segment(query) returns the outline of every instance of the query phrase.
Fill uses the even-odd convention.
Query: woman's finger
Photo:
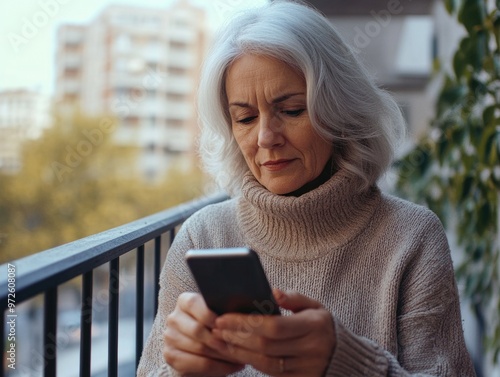
[[[207,306],[203,298],[199,293],[189,292],[183,292],[179,297],[177,301],[177,307],[184,312],[187,313],[199,322],[210,328],[214,327],[217,315],[211,311]]]
[[[268,375],[275,376],[319,376],[324,369],[328,361],[321,356],[317,355],[310,356],[306,355],[296,356],[277,355],[273,356],[252,351],[235,345],[231,350],[232,357],[238,362],[242,364],[248,364],[260,371]]]
[[[290,340],[308,335],[313,331],[325,331],[324,325],[333,328],[333,324],[331,314],[324,309],[307,309],[290,316],[247,315],[231,313],[223,315],[217,318],[215,324],[215,328],[219,330],[229,330],[238,333],[241,338],[248,338],[252,335],[260,336],[276,340]]]
[[[295,291],[289,291],[285,292],[281,290],[274,288],[273,293],[275,299],[279,306],[285,309],[290,310],[295,313],[308,309],[319,309],[323,307],[321,303]]]
[[[288,317],[289,323],[285,326],[264,326],[260,328],[231,327],[227,328],[215,328],[212,332],[213,335],[224,343],[224,346],[219,344],[215,346],[218,351],[223,352],[233,346],[238,346],[253,351],[273,356],[282,355],[293,356],[308,355],[313,356],[318,353],[322,355],[326,352],[329,355],[335,344],[335,335],[333,321],[330,314],[323,310],[310,310],[301,313],[304,318],[294,318]],[[283,332],[275,332],[275,328],[282,328]],[[271,327],[274,330],[266,330]]]
[[[202,376],[206,377],[213,376],[224,376],[238,371],[244,368],[244,364],[236,364],[201,356],[180,350],[176,348],[172,348],[167,344],[165,344],[163,350],[163,355],[166,362],[179,373],[183,375],[188,375],[193,377]]]
[[[216,359],[218,359],[229,362],[234,362],[234,359],[231,359],[218,352],[217,349],[222,349],[225,345],[223,342],[214,338],[207,344],[189,337],[180,332],[176,329],[172,327],[167,327],[163,334],[164,345],[165,344],[172,349],[177,349],[182,351]]]
[[[296,347],[302,338],[297,338],[297,342],[288,340],[275,340],[263,337],[253,334],[249,336],[248,333],[242,334],[236,331],[214,329],[213,334],[219,341],[218,345],[214,345],[214,348],[221,353],[231,354],[232,349],[236,346],[255,352],[265,354],[269,356],[294,355],[301,351]]]
[[[167,316],[166,320],[166,324],[167,328],[175,329],[179,332],[192,339],[201,342],[207,342],[211,336],[211,330],[202,323],[188,313],[176,308],[172,313]]]

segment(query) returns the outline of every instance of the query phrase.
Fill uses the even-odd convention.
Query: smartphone
[[[208,307],[218,315],[231,312],[236,312],[248,314],[257,314],[276,315],[280,314],[279,306],[275,301],[268,281],[257,254],[249,248],[224,248],[222,249],[207,249],[189,250],[186,254],[185,258],[200,291]]]

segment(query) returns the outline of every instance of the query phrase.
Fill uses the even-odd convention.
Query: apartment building
[[[163,9],[156,9],[117,5],[109,6],[88,25],[65,24],[57,32],[56,79],[55,99],[62,105],[77,107],[82,111],[92,116],[112,116],[118,119],[118,126],[113,136],[116,142],[141,147],[142,152],[139,165],[147,178],[158,178],[174,163],[188,165],[192,162],[194,141],[196,130],[195,93],[198,81],[199,71],[209,36],[209,29],[205,11],[186,0],[180,0],[170,7]]]
[[[33,90],[25,89],[19,89],[17,90],[10,90],[0,91],[0,170],[2,173],[13,174],[18,173],[22,166],[22,155],[21,157],[23,143],[27,140],[36,138],[40,136],[44,129],[50,125],[50,98]]]
[[[441,82],[431,79],[433,75],[433,63],[437,59],[445,66],[450,67],[452,55],[464,31],[446,12],[443,2],[434,0],[413,1],[409,0],[375,0],[371,1],[353,0],[347,2],[339,0],[309,0],[310,3],[327,15],[345,39],[354,49],[370,71],[375,77],[378,84],[392,93],[402,108],[406,117],[410,139],[416,140],[425,133],[434,114],[434,104]]]

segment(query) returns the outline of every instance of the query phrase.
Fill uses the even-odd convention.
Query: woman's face
[[[306,84],[304,78],[287,64],[276,59],[259,55],[246,55],[237,59],[228,69],[225,85],[233,134],[250,170],[259,182],[271,192],[277,194],[285,194],[293,192],[319,176],[332,154],[332,145],[319,136],[312,127],[306,104]]]

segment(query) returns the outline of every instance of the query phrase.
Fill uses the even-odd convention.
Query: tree
[[[445,0],[447,9],[464,27],[467,32],[453,58],[453,73],[447,74],[436,104],[436,115],[426,136],[397,164],[400,176],[398,186],[399,192],[412,199],[421,201],[437,213],[445,224],[455,223],[459,244],[463,245],[464,259],[457,270],[457,276],[464,283],[465,294],[471,301],[478,314],[485,313],[489,324],[485,338],[485,345],[492,354],[494,362],[498,362],[500,351],[500,226],[499,222],[500,152],[500,1],[482,0]]]
[[[137,219],[199,196],[203,193],[204,177],[197,169],[186,172],[173,169],[162,182],[154,184],[147,183],[140,179],[136,167],[137,149],[118,145],[113,142],[112,136],[116,126],[115,120],[109,117],[89,118],[78,114],[62,117],[59,113],[52,127],[48,128],[41,138],[25,143],[22,157],[23,167],[19,174],[14,176],[0,175],[0,263],[15,259],[81,238]]]

